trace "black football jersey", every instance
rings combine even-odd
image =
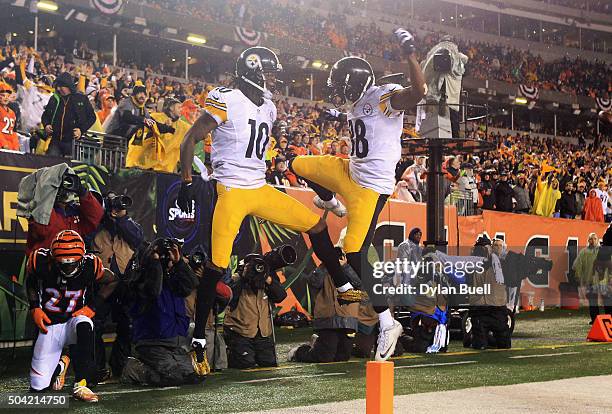
[[[92,254],[85,254],[80,272],[72,278],[65,278],[54,264],[50,250],[40,248],[31,254],[28,261],[28,291],[37,294],[37,298],[30,297],[30,304],[38,302],[53,324],[63,323],[72,317],[72,313],[87,305],[93,293],[93,285],[96,280],[102,278],[104,274],[104,268],[100,259]]]

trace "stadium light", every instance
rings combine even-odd
[[[203,37],[198,35],[193,34],[189,34],[187,38],[187,41],[194,44],[204,44],[207,42],[206,38]]]
[[[42,0],[44,1],[38,1],[37,5],[38,9],[46,11],[54,12],[58,10],[59,6],[55,2],[47,0]]]
[[[319,69],[323,66],[323,62],[319,60],[316,60],[312,62],[312,67],[316,69]]]
[[[524,105],[528,103],[527,98],[523,97],[516,97],[515,99],[515,103],[518,104]]]

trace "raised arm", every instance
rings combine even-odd
[[[403,89],[392,96],[390,102],[394,110],[406,110],[414,108],[419,101],[426,95],[426,82],[415,52],[416,48],[414,44],[414,36],[406,30],[402,29],[396,29],[395,34],[401,45],[404,54],[408,59],[408,71],[411,82],[411,86]]]

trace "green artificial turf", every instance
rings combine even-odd
[[[518,314],[512,350],[475,351],[463,348],[461,342],[453,341],[447,354],[408,355],[395,359],[395,395],[466,388],[487,385],[499,385],[551,380],[583,376],[612,374],[612,344],[597,344],[584,342],[589,328],[587,313],[558,310],[549,310],[543,313],[536,312]],[[104,413],[118,412],[143,413],[224,413],[308,405],[335,401],[365,398],[365,360],[352,360],[346,363],[316,364],[286,363],[286,353],[292,346],[307,341],[311,333],[310,329],[277,330],[280,367],[276,369],[244,371],[229,370],[211,375],[202,385],[171,389],[129,388],[116,383],[96,387],[102,401],[92,406],[71,400],[71,412]],[[0,392],[26,392],[29,363],[26,350],[18,350],[18,359],[12,360],[8,351],[4,350],[0,354]],[[517,359],[509,358],[514,356],[558,354],[558,356]],[[463,363],[456,365],[427,366],[416,368],[400,368],[408,365]],[[240,383],[255,380],[259,382]]]

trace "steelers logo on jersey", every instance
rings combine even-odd
[[[255,69],[263,67],[262,66],[260,56],[256,54],[250,54],[250,55],[246,57],[245,62],[246,66],[251,69]]]
[[[369,103],[365,103],[363,107],[363,111],[364,115],[368,116],[372,114],[373,109],[371,104]]]

